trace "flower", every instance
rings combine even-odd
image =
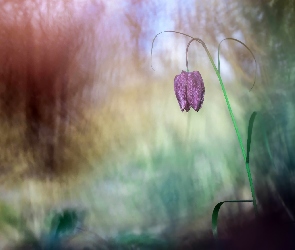
[[[174,88],[176,97],[180,106],[181,111],[187,110],[186,111],[187,113],[190,109],[191,106],[195,111],[197,111],[198,112],[202,106],[204,99],[205,89],[203,80],[201,75],[199,71],[188,72],[182,71],[180,75],[175,76],[174,83]]]

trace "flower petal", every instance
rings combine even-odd
[[[190,109],[189,102],[188,104],[187,97],[187,86],[188,72],[182,71],[180,75],[175,76],[174,83],[174,88],[176,97],[180,106],[181,111],[187,110],[186,111],[188,112]]]
[[[187,82],[187,100],[189,104],[195,111],[199,111],[202,106],[204,99],[205,89],[203,80],[201,75],[199,71],[193,71],[195,72],[188,73]]]

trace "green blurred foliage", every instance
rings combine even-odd
[[[247,1],[243,3],[243,10],[242,12],[250,26],[250,32],[256,35],[251,38],[255,43],[259,45],[261,52],[259,55],[260,63],[261,85],[259,92],[254,98],[260,98],[260,102],[261,110],[257,117],[258,124],[254,125],[254,148],[257,148],[257,153],[254,159],[257,172],[257,181],[270,178],[286,207],[290,210],[294,218],[295,212],[294,200],[295,196],[294,176],[295,166],[294,142],[295,140],[295,114],[294,110],[295,106],[294,92],[295,80],[295,59],[294,55],[295,29],[295,3],[293,0],[281,1]],[[271,187],[263,187],[266,189]]]
[[[205,5],[193,0],[186,4],[176,3],[174,8],[162,1],[127,1],[117,6],[104,2],[101,6],[86,4],[85,13],[100,13],[99,19],[81,18],[81,24],[98,24],[83,27],[78,45],[84,44],[77,53],[67,54],[57,46],[56,51],[74,56],[76,66],[65,60],[70,68],[69,83],[79,83],[65,97],[74,101],[68,106],[64,106],[58,96],[57,101],[61,107],[68,107],[67,114],[71,117],[70,124],[61,122],[57,107],[48,112],[57,129],[52,137],[63,142],[63,146],[56,142],[55,154],[64,153],[64,165],[55,165],[57,183],[53,177],[47,186],[46,174],[36,162],[45,163],[44,151],[50,153],[50,138],[42,138],[42,146],[27,150],[25,132],[28,121],[24,115],[23,106],[15,105],[27,95],[5,96],[2,108],[6,115],[1,115],[1,144],[3,148],[1,155],[2,179],[16,187],[28,187],[20,183],[32,182],[32,191],[17,190],[28,203],[19,202],[20,210],[24,207],[32,211],[36,208],[68,207],[75,203],[89,211],[85,223],[96,232],[106,237],[119,235],[132,231],[163,233],[177,235],[188,230],[210,230],[211,213],[218,202],[228,199],[251,198],[243,159],[218,80],[203,49],[197,43],[191,46],[188,57],[191,70],[200,70],[204,78],[206,90],[204,105],[200,112],[181,113],[173,91],[173,80],[185,67],[185,46],[189,39],[175,34],[164,34],[158,37],[153,52],[153,66],[157,71],[150,70],[150,47],[155,34],[164,30],[175,30],[199,37],[205,41],[212,55],[216,55],[218,43],[227,36],[241,39],[254,53],[259,65],[257,83],[249,94],[254,76],[254,62],[246,49],[231,41],[223,42],[221,49],[221,72],[237,122],[242,134],[243,143],[246,147],[248,121],[253,111],[258,111],[253,130],[250,159],[250,167],[254,174],[254,182],[260,202],[269,188],[268,180],[272,180],[286,203],[292,208],[292,195],[286,196],[286,190],[293,190],[294,148],[294,56],[294,1],[207,1]],[[59,234],[67,228],[73,230],[75,224],[70,214],[65,216],[60,214],[55,217],[52,230]],[[20,221],[3,210],[3,224],[17,225]],[[243,213],[243,207],[232,208],[226,206],[220,215]],[[36,221],[43,221],[43,217],[33,213],[33,220],[27,222],[30,229]],[[2,40],[8,37],[22,41],[17,31],[7,36],[3,33]],[[155,26],[161,18],[174,21],[170,24]],[[14,109],[21,119],[6,118]],[[17,92],[6,83],[4,93]],[[69,27],[73,26],[73,38],[80,28],[69,22]],[[34,178],[25,173],[27,169],[34,170]],[[86,51],[92,60],[88,63],[83,56]],[[66,31],[67,18],[59,27]],[[52,30],[54,37],[61,32]],[[29,152],[38,151],[37,157]],[[40,122],[39,131],[45,123]],[[24,46],[21,42],[16,48]],[[5,74],[8,83],[10,78]]]

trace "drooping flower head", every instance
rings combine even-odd
[[[186,51],[186,60],[187,72],[182,71],[181,74],[176,76],[174,80],[174,88],[177,100],[178,100],[181,110],[182,111],[186,110],[188,112],[191,107],[198,112],[201,107],[204,100],[204,95],[205,91],[203,79],[202,78],[200,72],[196,71],[189,73],[187,56],[188,48],[192,41],[196,41],[200,43],[205,50],[212,65],[219,80],[225,99],[240,145],[241,150],[244,158],[252,195],[252,200],[247,200],[229,201],[230,202],[253,202],[255,213],[257,216],[257,208],[256,197],[252,179],[251,172],[249,166],[249,154],[250,148],[248,143],[250,140],[247,141],[247,156],[246,156],[240,133],[237,126],[227,95],[220,73],[219,49],[222,41],[227,40],[233,40],[238,42],[245,46],[249,50],[253,57],[257,68],[256,60],[251,50],[242,42],[234,38],[226,38],[221,41],[218,48],[218,70],[215,64],[212,57],[205,44],[202,40],[180,32],[172,31],[164,31],[157,34],[154,39],[152,44],[152,48],[154,41],[158,35],[164,32],[171,32],[181,34],[185,36],[190,37],[191,39],[187,46]],[[217,238],[217,223],[218,211],[223,203],[228,201],[223,202],[219,202],[215,207],[212,216],[212,228],[214,236]],[[253,127],[253,122],[255,115],[256,112],[254,112],[251,117],[252,125]],[[254,87],[256,76],[256,71],[253,85]],[[152,49],[151,50],[151,56],[152,54]]]
[[[174,88],[176,97],[180,106],[181,111],[187,110],[186,111],[187,113],[190,109],[191,106],[195,111],[197,111],[198,112],[202,106],[204,100],[205,88],[203,80],[201,75],[199,71],[189,72],[182,71],[181,74],[176,76],[174,80]]]

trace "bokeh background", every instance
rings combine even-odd
[[[219,41],[228,37],[239,39],[251,49],[257,61],[257,79],[252,90],[255,73],[255,63],[249,51],[239,43],[229,40],[222,43],[220,53],[221,75],[246,149],[248,122],[253,111],[258,112],[253,129],[250,164],[260,211],[268,209],[266,200],[275,199],[292,220],[295,210],[294,195],[295,83],[295,50],[293,45],[295,37],[295,0],[250,1],[223,0],[151,1],[130,0],[122,1],[42,1],[1,1],[0,30],[1,137],[0,170],[1,174],[0,239],[1,245],[20,241],[23,236],[19,224],[25,224],[38,238],[48,229],[45,222],[49,212],[70,207],[86,212],[85,226],[103,237],[112,237],[127,232],[138,233],[168,234],[178,237],[192,230],[200,236],[211,228],[211,215],[215,205],[222,200],[252,199],[242,154],[218,79],[202,46],[195,42],[191,44],[188,55],[189,69],[201,71],[206,90],[204,104],[200,111],[181,112],[174,93],[174,77],[185,69],[185,50],[190,38],[174,33],[163,33],[156,37],[151,58],[152,41],[158,32],[173,30],[200,38],[205,42],[216,64]],[[251,205],[225,205],[220,210],[220,219],[231,219],[253,210]],[[8,223],[8,216],[18,219]]]

